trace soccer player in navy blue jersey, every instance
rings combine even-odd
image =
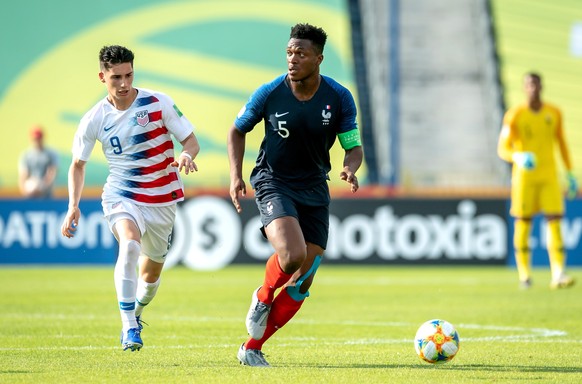
[[[328,240],[330,195],[327,182],[331,168],[329,152],[337,137],[345,152],[340,178],[350,184],[352,193],[359,189],[356,173],[362,163],[363,153],[356,117],[355,103],[350,91],[331,78],[320,74],[320,67],[327,36],[323,29],[307,24],[298,24],[292,27],[286,51],[288,67],[287,73],[259,87],[239,113],[228,135],[228,150],[231,176],[230,195],[237,212],[241,211],[239,196],[246,196],[246,186],[242,174],[242,165],[245,146],[245,137],[259,122],[264,121],[265,132],[255,167],[250,176],[263,226],[261,230],[276,251],[267,261],[264,282],[253,293],[246,324],[250,337],[239,349],[237,356],[241,364],[260,367],[270,367],[262,352],[262,345],[295,315],[307,297],[317,269],[321,261]]]

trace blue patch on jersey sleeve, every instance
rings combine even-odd
[[[159,101],[155,96],[151,95],[149,96],[138,98],[134,101],[135,106],[138,107],[139,107],[152,104]]]

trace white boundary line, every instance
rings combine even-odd
[[[456,327],[459,332],[462,343],[469,342],[498,341],[502,342],[582,344],[582,340],[565,339],[566,331],[543,328],[529,328],[525,327],[469,324],[460,324]],[[357,345],[402,344],[414,343],[412,335],[410,339],[361,338],[355,339],[332,338],[296,337],[286,337],[278,338],[278,346],[295,346],[294,341],[309,341],[326,346]],[[295,324],[324,325],[337,325],[367,327],[409,327],[414,324],[402,322],[382,322],[332,321],[294,320]],[[14,348],[0,347],[0,351],[26,351],[33,350],[42,351],[69,350],[73,351],[92,350],[118,350],[119,346],[80,346],[76,347],[68,346],[38,347],[18,347]],[[148,345],[147,349],[196,349],[219,348],[233,348],[238,345],[238,341],[234,343],[167,345]],[[204,317],[177,317],[162,316],[160,320],[186,321],[204,323],[212,322],[221,323],[243,322],[238,318]],[[23,316],[19,314],[2,314],[0,318],[33,318],[38,319],[76,319],[95,320],[95,316],[69,315],[47,315],[37,314]],[[472,337],[463,337],[463,331],[468,329],[494,331],[495,336]],[[76,338],[76,335],[65,335],[61,334],[54,335],[55,339]],[[15,337],[5,337],[7,341]],[[168,340],[175,337],[163,337]],[[99,317],[105,320],[109,317]]]

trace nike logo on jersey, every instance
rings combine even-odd
[[[289,115],[289,112],[281,113],[280,115],[277,111],[275,114],[276,119],[277,118],[287,115],[288,113]]]
[[[106,127],[105,126],[104,131],[108,131],[112,129],[112,127],[113,129],[115,125],[111,125],[113,126]]]

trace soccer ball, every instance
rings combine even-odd
[[[414,345],[416,352],[420,358],[429,363],[436,364],[440,364],[452,360],[459,350],[459,335],[453,325],[446,321],[441,319],[433,319],[422,324],[417,331],[415,336]]]

